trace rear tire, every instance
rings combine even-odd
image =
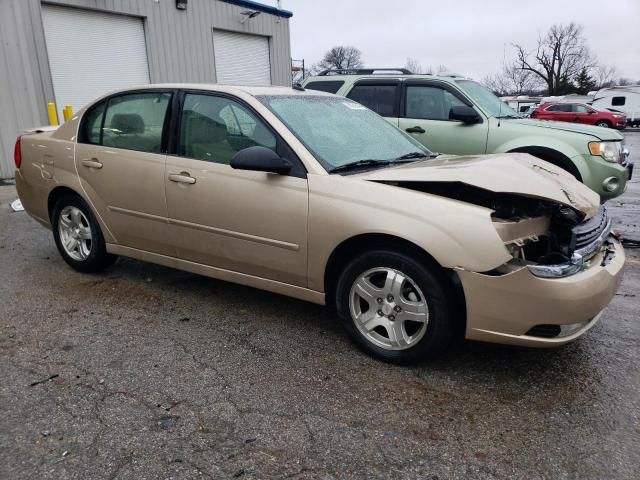
[[[56,202],[52,211],[52,221],[54,240],[59,251],[66,263],[76,270],[85,273],[91,273],[98,272],[113,264],[117,260],[117,256],[107,253],[104,238],[99,225],[89,207],[83,199],[75,195],[65,195]]]
[[[436,357],[446,349],[453,337],[454,327],[444,276],[434,268],[406,254],[382,249],[364,253],[356,258],[345,267],[338,281],[335,298],[335,307],[348,333],[358,346],[373,356],[385,361],[407,364]]]

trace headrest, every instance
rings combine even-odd
[[[227,128],[225,124],[214,120],[197,112],[189,110],[183,112],[183,123],[182,130],[184,135],[188,136],[189,141],[193,143],[216,143],[226,139],[227,133]]]
[[[144,133],[145,130],[143,118],[138,114],[115,114],[112,119],[110,127],[115,130],[119,130],[123,134],[133,134]]]

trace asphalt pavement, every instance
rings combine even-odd
[[[16,196],[14,185],[0,185],[0,477],[4,479],[353,479],[637,479],[640,466],[640,249],[629,249],[624,282],[599,324],[580,340],[557,350],[534,350],[460,341],[440,360],[408,368],[386,364],[364,355],[350,343],[336,319],[324,308],[273,294],[124,258],[102,275],[85,275],[72,271],[60,258],[50,233],[22,212],[12,212],[8,205]],[[622,234],[640,240],[640,166],[625,195],[608,203]],[[640,163],[640,132],[626,134],[633,158]]]

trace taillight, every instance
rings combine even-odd
[[[22,161],[21,146],[21,137],[19,136],[16,141],[14,149],[14,160],[16,168],[16,169],[20,169]]]

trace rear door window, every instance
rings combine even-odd
[[[101,144],[105,146],[152,153],[160,153],[162,146],[162,138],[166,115],[172,94],[167,92],[145,92],[120,95],[109,99],[103,121]]]
[[[309,89],[319,91],[321,91],[334,94],[341,88],[345,81],[314,81],[316,82],[311,82],[306,85],[304,89]]]
[[[373,84],[356,84],[346,97],[367,107],[382,116],[389,117],[397,117],[398,113],[397,109],[399,85],[397,83],[393,84],[386,84],[377,83]]]

